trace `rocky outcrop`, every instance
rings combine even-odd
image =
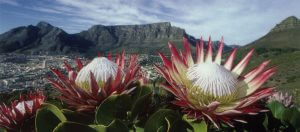
[[[295,29],[296,28],[300,29],[300,21],[297,17],[293,16],[291,16],[285,19],[280,23],[275,26],[271,31],[272,32],[278,32],[287,30],[291,29]]]
[[[257,48],[272,49],[288,49],[299,50],[300,48],[300,20],[294,16],[289,16],[291,17],[288,17],[275,26],[270,32],[260,38],[245,46],[243,47],[250,48],[254,48],[259,49]]]

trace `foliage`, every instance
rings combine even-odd
[[[174,99],[170,94],[158,88],[164,80],[158,79],[154,85],[140,86],[135,89],[131,94],[115,94],[109,97],[100,104],[94,113],[89,113],[77,112],[64,106],[61,101],[48,100],[48,103],[44,103],[35,116],[35,130],[38,132],[64,132],[68,131],[105,132],[112,132],[116,131],[123,132],[150,132],[154,131],[161,132],[173,132],[180,131],[184,132],[227,131],[300,131],[300,111],[295,107],[288,108],[276,101],[271,102],[265,105],[269,112],[262,113],[254,116],[248,116],[242,117],[249,123],[241,123],[235,122],[235,127],[230,127],[226,125],[222,124],[219,130],[212,125],[204,120],[192,120],[186,115],[182,114],[181,109],[168,102]],[[0,132],[5,132],[5,129],[0,128]]]
[[[294,129],[298,131],[300,130],[300,114],[299,110],[295,107],[286,108],[283,104],[282,104],[277,101],[270,102],[267,106],[270,110],[274,118],[280,121],[281,124],[285,127],[287,127],[284,129]],[[268,128],[272,130],[272,129],[276,129],[279,127],[277,126],[271,126],[273,125],[269,123]]]

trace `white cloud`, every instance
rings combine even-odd
[[[300,0],[289,0],[288,2],[285,0],[262,0],[234,0],[230,1],[212,0],[209,1],[201,0],[127,0],[56,0],[48,4],[44,4],[41,2],[33,6],[27,7],[40,12],[44,12],[49,14],[60,15],[63,19],[60,26],[70,32],[78,32],[96,24],[109,25],[135,24],[159,22],[164,21],[170,21],[172,25],[186,29],[186,32],[197,37],[204,36],[206,39],[210,34],[213,39],[218,39],[224,36],[226,42],[230,44],[246,44],[260,37],[265,34],[278,22],[291,15],[298,15],[299,18],[300,10],[297,5],[300,5]],[[7,3],[8,0],[0,0],[0,3],[4,1]]]
[[[6,4],[10,5],[17,6],[19,5],[17,1],[15,0],[0,0],[0,4]]]

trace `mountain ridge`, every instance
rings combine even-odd
[[[275,26],[270,32],[277,32],[284,31],[289,29],[293,29],[297,28],[300,29],[300,21],[297,17],[293,16],[289,16],[291,17],[288,17]]]
[[[187,34],[184,29],[178,27],[172,26],[170,22],[165,22],[136,25],[116,25],[112,26],[96,25],[91,26],[89,29],[73,34],[69,34],[63,30],[48,23],[41,20],[36,26],[31,25],[18,27],[4,33],[0,35],[0,53],[9,53],[13,52],[22,53],[56,53],[66,54],[73,53],[86,53],[93,54],[98,51],[103,52],[111,51],[114,52],[122,50],[120,49],[125,49],[130,52],[155,54],[159,50],[164,52],[168,52],[167,42],[170,41],[174,42],[177,46],[182,47],[182,37],[184,36],[188,37],[191,44],[194,45],[196,39],[192,36]],[[216,49],[219,41],[214,41],[214,49]],[[224,50],[231,50],[232,48],[226,45]]]
[[[275,25],[267,34],[256,40],[244,46],[244,47],[251,48],[264,48],[268,49],[273,48],[281,48],[288,49],[286,48],[293,49],[300,49],[300,37],[297,36],[300,36],[300,20],[296,17],[294,16],[290,16],[283,20],[278,24]]]

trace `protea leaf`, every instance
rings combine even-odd
[[[67,120],[66,118],[60,110],[55,106],[54,105],[45,103],[46,104],[43,104],[41,109],[38,110],[37,113],[35,120],[36,131],[39,132],[51,132],[55,129],[58,124]]]

